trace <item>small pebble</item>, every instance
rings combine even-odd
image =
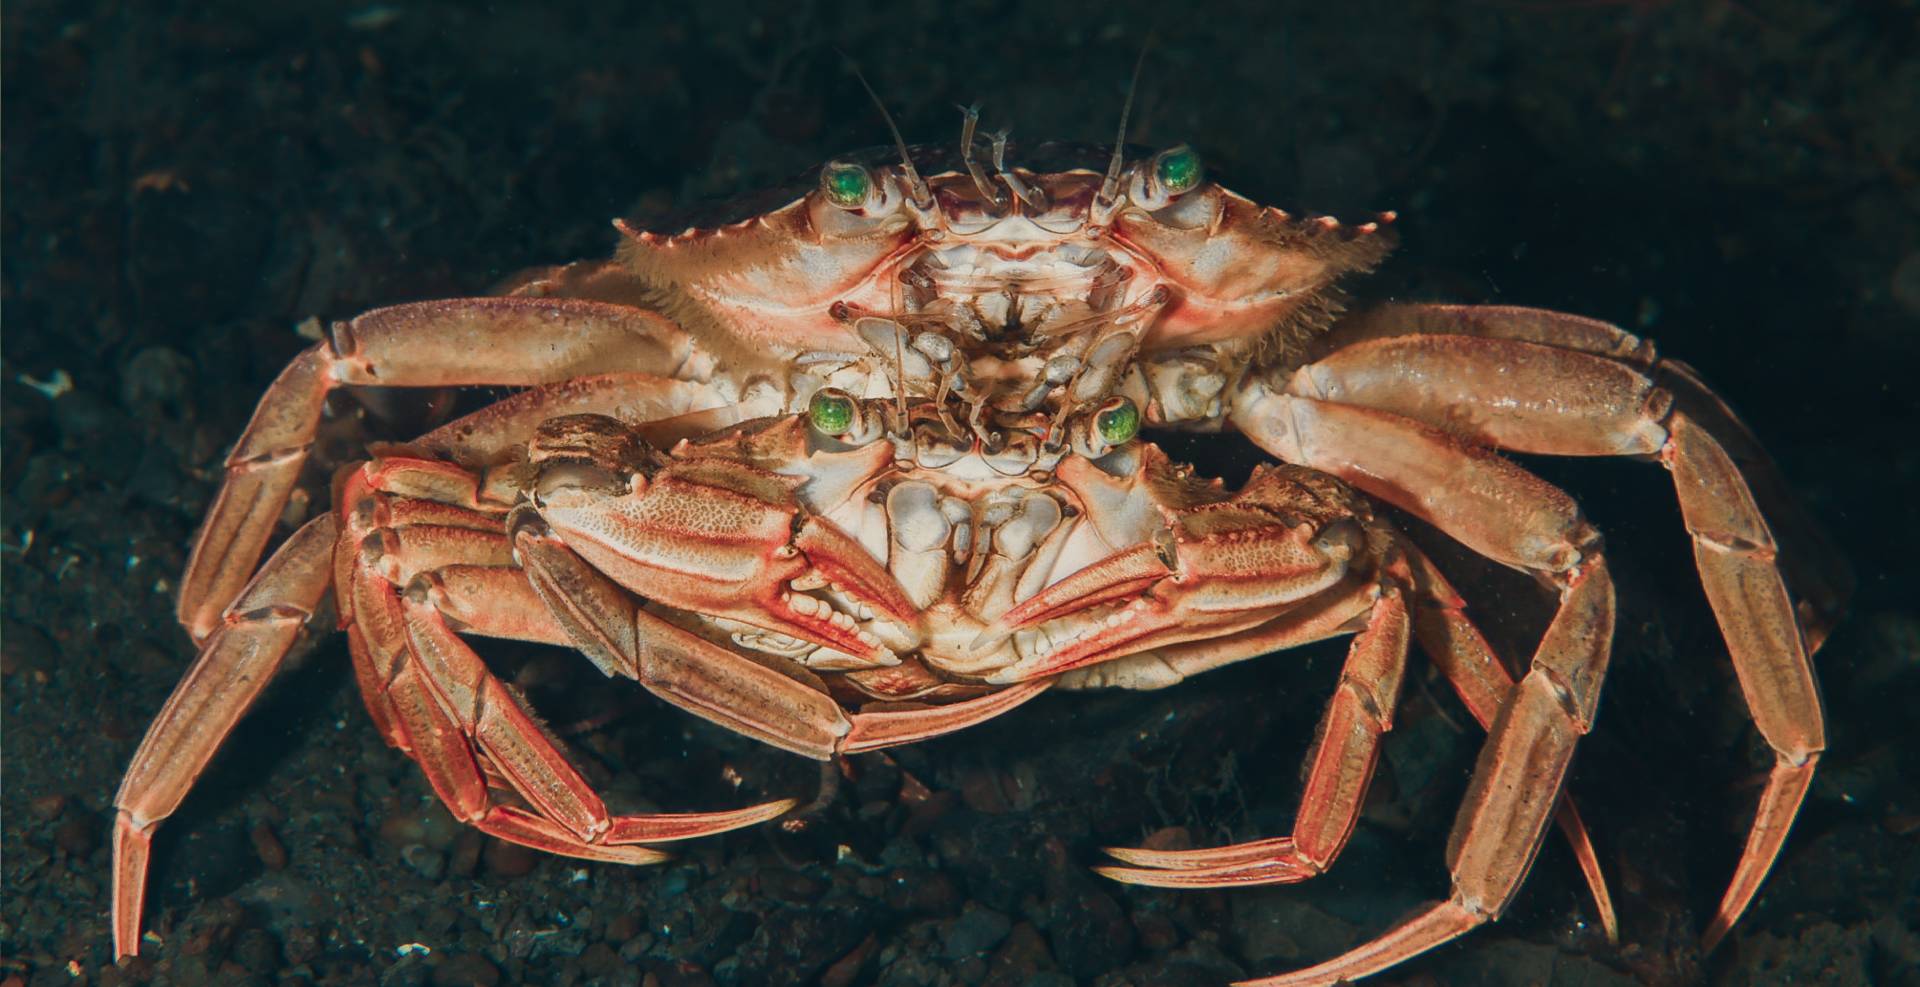
[[[982,767],[965,772],[960,783],[961,798],[966,805],[976,811],[992,815],[1007,813],[1012,807],[1005,793],[1005,784],[999,772],[992,768]]]
[[[445,873],[447,861],[445,853],[420,844],[411,844],[402,849],[401,856],[410,867],[422,876],[431,881],[438,881]]]
[[[605,933],[606,940],[616,943],[623,943],[641,933],[644,927],[641,917],[630,912],[624,912],[616,915],[608,921]]]
[[[423,934],[431,936],[447,936],[452,934],[464,913],[455,907],[443,903],[435,906],[428,911],[422,922],[421,929]]]
[[[320,955],[322,945],[319,933],[312,925],[297,925],[287,930],[284,951],[288,962],[295,966],[305,965],[317,960]]]
[[[25,671],[42,671],[52,667],[59,659],[59,650],[52,640],[37,628],[25,623],[8,620],[0,628],[0,673],[10,676]]]
[[[519,877],[531,872],[537,864],[538,854],[532,849],[498,839],[486,839],[482,857],[489,871],[494,874],[506,877]]]
[[[628,939],[620,946],[618,953],[623,960],[630,964],[637,963],[643,958],[654,945],[654,938],[651,934],[643,932]]]
[[[410,844],[420,844],[438,850],[447,849],[466,828],[460,823],[436,800],[419,803],[393,812],[383,819],[380,826],[380,837],[395,846],[404,847]]]
[[[958,960],[981,954],[991,950],[1007,937],[1012,927],[1011,921],[1006,915],[988,908],[975,906],[970,903],[959,918],[954,920],[945,932],[945,953],[948,958]]]
[[[715,982],[712,976],[703,968],[697,964],[687,961],[682,961],[663,967],[649,973],[646,983],[657,983],[659,987],[711,987]]]
[[[477,866],[486,838],[477,830],[465,828],[454,840],[448,855],[448,874],[457,877],[468,877],[473,874]]]
[[[596,942],[589,945],[580,956],[579,961],[581,969],[592,977],[608,977],[623,965],[615,949],[604,942]]]
[[[1137,911],[1132,916],[1133,925],[1140,945],[1149,951],[1160,952],[1170,949],[1177,945],[1180,939],[1179,930],[1167,916],[1158,912]]]
[[[1023,921],[1014,925],[1006,938],[994,952],[991,963],[991,969],[996,982],[1019,983],[1045,968],[1053,966],[1053,960],[1045,940],[1032,924]]]
[[[90,855],[99,843],[98,823],[87,813],[68,812],[53,833],[56,846],[75,858],[84,858]]]
[[[1192,849],[1195,845],[1189,830],[1182,826],[1171,826],[1158,829],[1148,835],[1139,845],[1145,849],[1161,851],[1171,851]]]
[[[761,870],[755,878],[760,896],[778,901],[794,904],[804,904],[817,898],[826,890],[821,882],[807,875],[794,871],[768,868]]]
[[[240,932],[232,953],[233,959],[252,974],[261,975],[271,974],[280,968],[281,949],[279,943],[271,933],[263,929],[253,928]]]
[[[284,869],[289,862],[288,853],[270,825],[263,820],[255,824],[250,831],[249,836],[258,856],[268,870],[277,871]]]
[[[496,987],[500,982],[500,972],[490,961],[476,954],[463,954],[449,958],[434,969],[431,978],[431,983],[437,987]]]
[[[889,874],[885,900],[890,907],[899,912],[927,914],[949,914],[959,901],[959,893],[951,879],[941,872],[907,868],[899,868]]]
[[[1894,268],[1889,277],[1890,292],[1899,305],[1911,316],[1920,316],[1920,252],[1914,252],[1906,255]]]
[[[819,981],[820,987],[847,987],[856,980],[875,950],[878,942],[876,934],[870,933],[860,944],[831,964],[821,975]]]

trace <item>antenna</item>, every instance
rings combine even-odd
[[[884,103],[866,79],[856,63],[842,50],[841,55],[845,58],[850,69],[877,107],[893,139],[901,158],[903,168],[915,206],[922,209],[930,208],[933,204],[933,198],[930,190],[917,171],[910,158],[907,147],[901,134]]]
[[[1146,56],[1151,48],[1152,38],[1151,33],[1144,43],[1136,61],[1123,106],[1112,156],[1101,188],[1096,201],[1103,204],[1110,204],[1114,202],[1119,190],[1120,177],[1123,166],[1123,153],[1131,108]]]

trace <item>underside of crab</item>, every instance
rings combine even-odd
[[[1592,729],[1613,639],[1614,593],[1600,536],[1568,496],[1499,452],[1654,459],[1671,470],[1701,576],[1758,730],[1777,756],[1743,855],[1705,938],[1717,942],[1747,905],[1780,849],[1825,742],[1810,660],[1844,603],[1846,571],[1794,505],[1754,439],[1693,371],[1612,325],[1534,309],[1401,304],[1345,312],[1336,282],[1384,257],[1391,214],[1355,225],[1258,206],[1209,181],[1188,147],[1137,158],[1043,145],[1012,166],[1004,139],[980,149],[969,118],[956,163],[924,148],[830,161],[815,187],[775,210],[665,235],[626,225],[614,258],[533,272],[500,296],[403,304],[345,320],[276,379],[235,449],[182,584],[179,617],[203,651],[148,733],[116,801],[114,928],[119,954],[136,952],[149,844],[331,590],[366,706],[385,740],[414,758],[453,815],[499,838],[583,859],[639,864],[665,858],[653,846],[775,819],[792,801],[703,814],[612,815],[554,738],[472,650],[475,636],[561,644],[685,711],[791,752],[822,760],[945,734],[1008,712],[1047,689],[1163,688],[1215,667],[1346,634],[1349,656],[1314,743],[1291,835],[1193,852],[1115,849],[1110,878],[1169,888],[1302,882],[1329,867],[1353,831],[1415,640],[1489,735],[1445,854],[1453,892],[1345,956],[1258,984],[1328,983],[1372,974],[1500,916],[1556,819],[1574,848],[1610,934],[1613,914],[1591,843],[1563,788],[1577,739]],[[331,510],[306,523],[256,568],[308,459],[330,394],[347,387],[518,387],[520,391],[340,473]],[[1559,599],[1551,625],[1516,676],[1470,621],[1461,595],[1379,504],[1426,522],[1475,553],[1535,577]],[[1170,460],[1145,434],[1177,430],[1224,433],[1275,458],[1236,491]]]

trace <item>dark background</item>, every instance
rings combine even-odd
[[[1850,618],[1820,657],[1832,746],[1783,860],[1726,947],[1703,960],[1694,945],[1736,858],[1765,760],[1744,716],[1661,470],[1615,462],[1534,463],[1577,494],[1610,539],[1623,611],[1608,698],[1573,778],[1616,892],[1626,935],[1616,948],[1598,936],[1565,847],[1554,837],[1507,920],[1378,979],[1402,984],[1915,984],[1920,944],[1920,761],[1911,720],[1920,689],[1915,372],[1920,369],[1920,4],[1623,0],[1245,5],[940,3],[799,3],[757,12],[736,0],[648,6],[577,2],[539,12],[439,4],[21,3],[5,8],[3,257],[4,759],[0,983],[422,983],[1186,985],[1285,970],[1343,950],[1446,886],[1441,847],[1478,738],[1424,671],[1411,677],[1374,797],[1352,846],[1330,874],[1303,888],[1178,894],[1125,890],[1088,873],[1101,845],[1187,837],[1201,844],[1286,832],[1305,743],[1338,669],[1338,645],[1251,661],[1156,695],[1052,695],[968,734],[853,761],[833,807],[799,836],[765,828],[690,845],[674,864],[634,871],[536,856],[481,840],[439,811],[412,764],[380,743],[359,704],[336,635],[283,678],[159,837],[146,926],[161,938],[135,965],[112,968],[106,921],[111,795],[141,733],[192,657],[170,597],[224,453],[268,379],[305,343],[294,327],[401,300],[479,292],[516,269],[610,250],[609,221],[775,184],[885,133],[835,48],[858,60],[914,142],[956,139],[959,102],[1025,137],[1108,142],[1133,63],[1152,29],[1131,139],[1155,147],[1189,140],[1237,190],[1295,211],[1398,209],[1404,247],[1359,294],[1544,305],[1618,321],[1695,365],[1742,410],[1854,563],[1861,584]],[[495,655],[555,723],[601,723],[568,736],[585,770],[621,804],[710,809],[816,789],[811,765],[709,728],[555,654]],[[1527,585],[1467,569],[1458,581],[1495,626],[1522,626],[1539,601]],[[1177,445],[1205,467],[1249,458],[1231,438]]]

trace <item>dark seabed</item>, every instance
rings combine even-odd
[[[1190,141],[1234,188],[1294,211],[1398,209],[1404,246],[1358,295],[1542,305],[1617,321],[1699,368],[1744,414],[1853,562],[1860,584],[1850,617],[1821,655],[1831,746],[1783,860],[1726,946],[1704,959],[1695,945],[1735,860],[1766,763],[1695,578],[1667,474],[1643,463],[1529,461],[1578,496],[1610,540],[1623,613],[1611,682],[1572,779],[1617,895],[1624,941],[1604,942],[1563,841],[1550,841],[1507,919],[1374,981],[1417,985],[1920,984],[1920,614],[1920,453],[1915,453],[1920,336],[1920,4],[1737,0],[1498,0],[1449,4],[1042,5],[1000,2],[798,3],[758,15],[736,0],[625,9],[611,2],[483,12],[448,3],[88,4],[14,1],[4,15],[4,762],[0,987],[138,983],[1205,986],[1321,960],[1446,889],[1444,838],[1479,742],[1458,704],[1418,665],[1358,835],[1330,874],[1301,887],[1175,894],[1122,888],[1090,873],[1103,845],[1280,835],[1290,825],[1303,751],[1338,671],[1339,643],[1248,662],[1159,694],[1052,695],[968,734],[850,760],[833,806],[800,835],[764,827],[692,844],[664,867],[589,866],[506,847],[451,822],[411,763],[381,743],[354,690],[341,637],[325,635],[268,695],[158,839],[143,957],[115,968],[106,928],[111,798],[134,746],[193,655],[171,615],[173,589],[225,452],[266,383],[306,341],[295,327],[398,301],[476,293],[519,268],[608,252],[611,219],[765,187],[886,135],[835,48],[857,59],[914,141],[955,140],[960,102],[1023,137],[1108,142],[1135,57],[1153,28],[1131,138],[1150,147]],[[817,790],[814,765],[706,726],[574,660],[510,649],[497,658],[554,723],[611,720],[568,737],[583,771],[627,804],[714,809]],[[1525,627],[1540,594],[1508,576],[1462,568],[1457,579],[1491,622]],[[1214,438],[1172,444],[1205,467],[1244,469],[1248,446]]]

